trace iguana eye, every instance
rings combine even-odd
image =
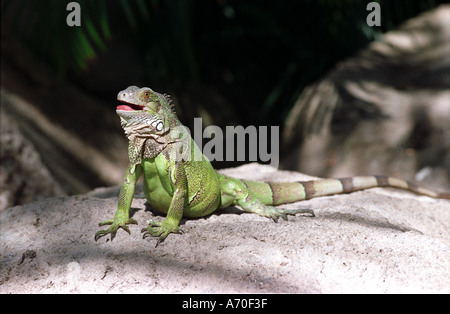
[[[142,94],[143,99],[146,100],[150,99],[151,95],[150,91],[144,91]]]

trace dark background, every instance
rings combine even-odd
[[[42,160],[42,168],[47,167],[57,182],[44,184],[30,158],[23,156],[23,148],[11,147],[17,137],[9,137],[8,148],[2,147],[2,189],[13,189],[14,199],[21,199],[26,191],[33,195],[60,195],[53,191],[43,193],[42,187],[59,185],[69,194],[86,192],[95,187],[119,183],[127,161],[126,140],[115,112],[117,93],[130,85],[144,86],[172,95],[180,120],[192,130],[193,117],[203,117],[203,127],[213,124],[222,127],[230,125],[280,126],[281,135],[290,111],[307,86],[321,79],[341,61],[353,56],[385,32],[393,29],[406,20],[438,6],[445,1],[403,0],[376,1],[381,4],[381,26],[369,27],[366,22],[368,1],[351,0],[293,1],[225,1],[91,0],[77,1],[81,7],[81,27],[69,27],[66,22],[68,1],[54,0],[29,1],[17,0],[1,0],[2,87],[24,99],[37,109],[37,115],[22,109],[9,99],[9,112],[26,140],[31,142]],[[239,163],[215,162],[217,168],[233,166]],[[32,164],[24,167],[22,159]]]
[[[282,125],[286,116],[306,85],[318,79],[338,61],[350,56],[386,31],[421,12],[437,6],[444,1],[423,1],[399,0],[381,1],[382,23],[380,27],[369,27],[366,23],[368,1],[353,0],[295,1],[188,1],[123,1],[115,0],[77,1],[81,6],[81,27],[68,27],[65,22],[67,15],[66,6],[69,1],[12,1],[2,0],[2,35],[13,36],[21,41],[62,80],[68,80],[108,104],[113,103],[117,92],[131,84],[148,86],[157,91],[179,94],[188,93],[193,103],[177,105],[183,110],[179,113],[190,121],[195,112],[195,101],[196,94],[200,94],[203,86],[226,99],[235,122],[244,125]],[[214,122],[221,117],[214,117],[214,108],[207,108]]]

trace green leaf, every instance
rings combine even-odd
[[[79,44],[80,51],[81,57],[85,60],[94,58],[96,55],[94,48],[93,48],[84,32],[80,29],[76,29],[76,37]]]
[[[137,3],[138,6],[141,14],[143,18],[147,21],[151,20],[150,19],[149,13],[148,9],[144,0],[138,0]]]
[[[125,15],[129,23],[131,28],[134,29],[136,28],[136,24],[134,16],[132,12],[132,10],[127,0],[121,0],[120,2],[123,8],[124,12]]]
[[[95,28],[95,27],[90,19],[86,19],[85,21],[85,25],[88,32],[90,36],[96,45],[102,50],[106,50],[106,46],[99,34]]]
[[[110,31],[108,19],[107,14],[107,9],[105,5],[105,1],[101,1],[100,3],[99,18],[100,25],[103,35],[105,38],[106,39],[111,39],[111,31]]]

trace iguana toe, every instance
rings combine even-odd
[[[280,217],[286,221],[288,220],[288,215],[304,214],[308,214],[312,217],[315,217],[314,211],[310,209],[286,209],[278,208],[271,206],[266,206],[264,212],[260,214],[262,215],[272,219],[276,223]]]
[[[178,226],[173,224],[171,221],[166,219],[167,220],[161,221],[163,222],[150,221],[148,226],[142,229],[141,232],[143,232],[143,237],[144,239],[150,236],[153,237],[158,237],[158,240],[155,247],[157,247],[160,243],[164,241],[170,233],[182,233],[182,231]]]
[[[121,228],[127,232],[129,234],[131,234],[129,227],[126,225],[131,224],[138,224],[136,220],[134,219],[115,218],[110,220],[104,221],[99,223],[99,226],[110,225],[111,225],[108,229],[104,230],[97,231],[95,234],[94,239],[96,241],[102,237],[108,234],[111,234],[111,242],[114,238],[119,228]]]
[[[313,210],[309,209],[278,209],[281,210],[284,214],[288,215],[305,214],[309,214],[311,218],[312,217],[315,217],[315,214]]]

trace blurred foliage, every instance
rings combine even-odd
[[[409,18],[438,5],[440,1],[426,0],[380,0],[382,15],[382,27],[369,27],[366,23],[368,1],[354,0],[312,0],[284,1],[262,0],[258,1],[226,0],[207,1],[203,0],[80,0],[82,27],[67,27],[66,22],[68,1],[56,0],[1,0],[2,31],[19,36],[33,51],[62,77],[88,71],[90,64],[94,62],[101,52],[107,51],[110,43],[116,41],[125,42],[138,51],[140,64],[148,70],[142,80],[161,82],[162,86],[181,86],[192,81],[214,85],[235,105],[243,123],[268,124],[280,124],[301,93],[305,85],[318,79],[339,60],[350,56],[383,33]]]

